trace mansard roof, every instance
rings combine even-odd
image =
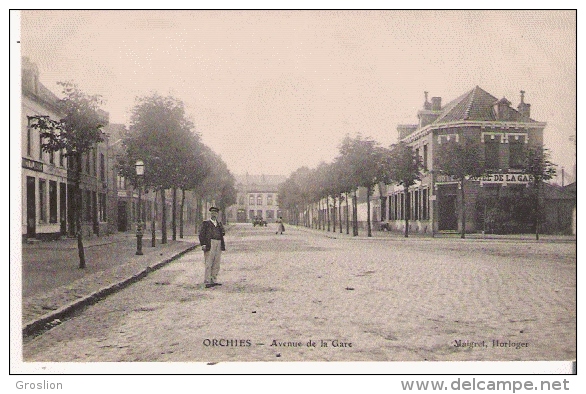
[[[239,183],[244,185],[271,186],[277,186],[281,183],[285,181],[287,177],[282,175],[263,175],[239,174],[235,175],[237,185]]]
[[[515,122],[536,122],[533,120],[523,116],[516,110],[510,106],[510,102],[504,98],[499,99],[477,86],[476,87],[450,102],[443,107],[441,113],[433,124],[447,123],[457,121],[471,120],[472,121],[498,121],[493,108],[495,104],[500,103],[505,105],[505,120]]]

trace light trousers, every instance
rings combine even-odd
[[[220,269],[221,252],[221,241],[212,239],[211,242],[211,247],[209,251],[204,251],[205,267],[205,272],[204,283],[215,283],[218,274]]]

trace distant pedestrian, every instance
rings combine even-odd
[[[276,234],[284,234],[282,233],[286,230],[285,229],[282,217],[278,217],[280,218],[276,220],[276,222],[278,225]]]
[[[221,253],[225,250],[225,243],[224,239],[225,231],[221,222],[217,220],[219,210],[216,206],[209,209],[210,215],[210,219],[203,222],[199,232],[199,240],[204,252],[205,270],[204,281],[206,289],[216,286],[222,285],[216,281],[220,268]]]

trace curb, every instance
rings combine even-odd
[[[561,244],[576,243],[578,240],[569,238],[567,239],[559,238],[561,239],[553,238],[555,239],[542,238],[538,240],[529,238],[501,237],[490,237],[490,236],[483,238],[479,236],[468,236],[463,239],[458,236],[441,235],[431,236],[423,236],[419,235],[407,237],[399,236],[378,236],[368,237],[363,235],[350,237],[347,233],[342,236],[338,236],[332,232],[326,232],[322,230],[318,230],[299,226],[295,226],[298,230],[326,238],[333,239],[346,239],[358,241],[365,240],[369,241],[380,240],[400,241],[421,240],[429,241],[436,240],[448,240],[462,242],[501,242],[505,243],[509,242],[522,243],[550,243]]]
[[[101,299],[118,291],[140,280],[145,277],[150,273],[159,269],[187,253],[196,249],[200,244],[190,246],[184,250],[175,254],[170,257],[151,266],[148,266],[134,275],[126,279],[100,289],[84,297],[47,314],[33,321],[26,323],[22,328],[23,337],[29,337],[41,332],[49,329],[60,323],[60,321],[56,323],[54,321],[63,319],[80,309],[94,304]]]

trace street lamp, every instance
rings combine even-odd
[[[136,173],[137,177],[137,185],[139,194],[138,197],[138,213],[136,232],[137,242],[137,246],[136,255],[143,255],[142,248],[142,239],[143,233],[142,224],[141,201],[141,197],[142,187],[141,182],[144,175],[144,162],[141,160],[137,160],[135,164]]]

